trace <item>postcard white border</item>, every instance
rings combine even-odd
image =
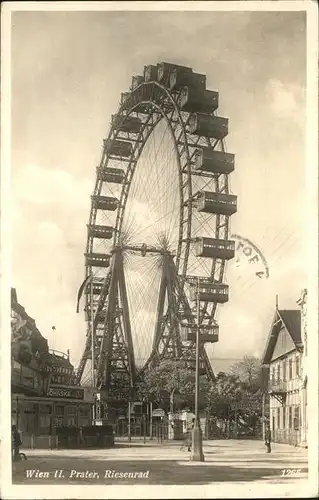
[[[299,497],[303,498],[315,496],[318,491],[318,337],[318,247],[318,147],[318,74],[317,70],[318,52],[318,15],[316,1],[257,1],[209,2],[193,1],[151,2],[147,1],[117,2],[2,2],[1,87],[2,93],[1,136],[2,141],[1,156],[1,262],[1,313],[0,317],[1,339],[1,471],[1,494],[4,499],[76,498],[80,499],[125,498],[258,498]],[[11,426],[10,365],[10,308],[11,258],[11,196],[10,192],[11,180],[10,174],[11,156],[10,148],[11,64],[10,56],[11,40],[11,13],[15,11],[100,11],[202,11],[306,11],[307,18],[307,182],[309,209],[309,218],[307,230],[308,240],[309,275],[307,286],[309,297],[308,330],[313,333],[309,336],[309,355],[312,371],[308,381],[310,395],[308,399],[309,423],[309,477],[307,482],[300,481],[298,485],[250,484],[213,483],[211,487],[195,485],[173,486],[156,485],[146,486],[87,486],[57,485],[43,486],[11,485],[11,446],[9,430]]]

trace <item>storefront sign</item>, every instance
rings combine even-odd
[[[50,366],[47,366],[46,369],[47,371],[52,373],[55,374],[61,374],[70,375],[74,375],[74,369],[61,366],[62,365],[54,365]]]
[[[152,415],[154,417],[161,417],[161,418],[165,416],[165,412],[164,410],[159,408],[160,409],[157,409],[153,410]]]
[[[78,399],[83,400],[84,398],[84,390],[81,388],[74,388],[58,387],[50,386],[47,391],[47,396],[52,397],[62,398],[69,399]]]
[[[75,376],[63,375],[51,374],[50,377],[50,383],[56,385],[76,385],[77,381]]]

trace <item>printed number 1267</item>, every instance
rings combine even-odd
[[[285,476],[294,475],[301,472],[301,469],[283,469],[282,472],[282,476]]]

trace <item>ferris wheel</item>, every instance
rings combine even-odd
[[[212,369],[205,350],[205,342],[218,342],[217,308],[228,300],[228,286],[224,279],[226,262],[235,256],[235,242],[229,239],[229,218],[237,211],[237,197],[230,192],[229,175],[234,169],[234,155],[225,151],[225,138],[228,133],[228,119],[217,115],[219,92],[206,89],[206,75],[194,73],[191,68],[163,62],[159,64],[145,66],[143,76],[133,76],[129,91],[121,94],[119,109],[112,117],[108,137],[104,140],[101,161],[96,170],[96,180],[91,202],[85,258],[86,280],[91,280],[91,286],[86,288],[85,308],[88,324],[86,343],[78,370],[78,379],[83,380],[93,358],[97,386],[109,387],[115,376],[126,376],[129,386],[133,387],[139,374],[165,359],[184,360],[187,366],[195,362],[196,300],[199,305],[201,372],[213,377]]]

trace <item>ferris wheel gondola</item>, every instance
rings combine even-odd
[[[89,322],[86,344],[78,371],[78,380],[82,379],[87,364],[92,358],[92,345],[94,345],[94,366],[97,384],[109,387],[116,374],[126,374],[129,386],[133,387],[138,374],[164,359],[183,359],[187,365],[194,363],[195,347],[194,341],[196,285],[199,289],[201,334],[201,368],[211,378],[213,374],[203,343],[218,341],[217,306],[228,301],[228,286],[224,281],[225,263],[235,256],[235,242],[229,239],[229,220],[237,209],[237,197],[230,192],[229,176],[234,169],[234,155],[225,151],[225,138],[228,133],[228,119],[217,116],[218,92],[206,89],[206,75],[194,73],[191,68],[168,63],[161,64],[145,66],[143,76],[133,76],[130,91],[121,94],[118,112],[112,116],[108,137],[104,140],[101,162],[97,168],[95,185],[92,197],[85,257],[86,278],[92,276],[91,294],[87,290],[85,307]]]

